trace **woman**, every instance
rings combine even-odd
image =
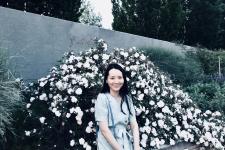
[[[136,120],[134,106],[130,97],[128,97],[128,88],[126,78],[125,71],[120,65],[116,64],[110,64],[107,68],[105,74],[103,87],[101,92],[98,96],[95,105],[95,118],[97,122],[99,129],[97,132],[97,142],[98,150],[140,150],[139,141],[139,130],[138,125]],[[129,125],[133,134],[128,133],[127,128]]]

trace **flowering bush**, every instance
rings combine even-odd
[[[28,138],[32,138],[36,140],[40,149],[55,149],[53,148],[68,149],[95,149],[96,144],[95,139],[94,104],[101,87],[103,79],[103,74],[106,67],[109,63],[115,62],[120,64],[127,72],[127,79],[129,84],[130,92],[134,102],[138,121],[140,129],[141,145],[144,149],[154,148],[159,148],[165,144],[173,145],[180,141],[194,142],[203,146],[216,149],[224,149],[225,141],[225,124],[221,121],[222,115],[218,112],[214,112],[209,111],[203,112],[193,103],[188,94],[183,92],[179,86],[174,85],[168,77],[157,69],[151,61],[141,52],[134,48],[126,49],[116,49],[111,53],[107,53],[107,45],[101,40],[99,40],[97,47],[81,53],[79,56],[71,52],[65,54],[59,67],[53,67],[49,75],[43,78],[39,79],[37,83],[30,84],[26,91],[26,95],[29,99],[27,106],[29,116],[26,121],[27,127],[25,133]]]

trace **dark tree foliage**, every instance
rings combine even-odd
[[[148,37],[171,41],[176,41],[180,40],[181,35],[184,24],[185,13],[183,9],[183,0],[135,0],[137,1],[131,0],[112,0],[113,8],[113,17],[114,15],[113,29],[121,31]]]
[[[160,11],[161,13],[160,18],[160,22],[159,35],[160,39],[170,41],[176,41],[183,42],[184,36],[184,29],[185,15],[184,4],[183,0],[171,0],[169,1],[165,1],[162,5]]]
[[[130,33],[157,39],[169,41],[182,43],[193,46],[200,45],[200,46],[212,49],[225,48],[225,8],[224,6],[225,0],[112,0],[113,8],[112,10],[114,18],[113,25],[112,25],[114,30]]]
[[[77,22],[82,12],[80,9],[81,3],[82,3],[81,0],[1,0],[0,2],[0,6],[7,7],[19,10],[21,10],[38,14],[40,14],[48,16]]]
[[[188,8],[190,12],[187,19],[186,26],[186,38],[185,43],[189,45],[196,45],[198,44],[204,47],[211,48],[211,49],[224,47],[223,46],[222,31],[223,33],[222,25],[224,17],[223,15],[224,13],[224,3],[220,0],[189,0]]]

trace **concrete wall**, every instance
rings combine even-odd
[[[57,62],[63,55],[67,51],[72,50],[76,52],[88,49],[94,46],[94,41],[95,37],[104,39],[108,44],[110,49],[117,47],[126,48],[135,46],[139,48],[144,47],[157,47],[168,48],[182,54],[181,51],[181,47],[173,43],[139,36],[100,28],[81,24],[49,17],[39,15],[16,10],[0,7],[0,47],[6,49],[8,54],[10,57],[10,63],[12,68],[16,70],[17,74],[17,77],[21,77],[27,82],[35,80],[47,75],[49,70],[53,65],[57,64]]]

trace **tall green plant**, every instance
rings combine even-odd
[[[6,54],[4,50],[0,49],[0,149],[4,149],[5,142],[7,141],[7,137],[6,134],[9,133],[14,134],[14,130],[12,129],[13,117],[12,118],[13,112],[15,112],[22,104],[20,90],[19,84],[14,80],[12,80],[12,75],[11,77],[6,73],[9,72],[7,64],[7,58],[5,54]]]

